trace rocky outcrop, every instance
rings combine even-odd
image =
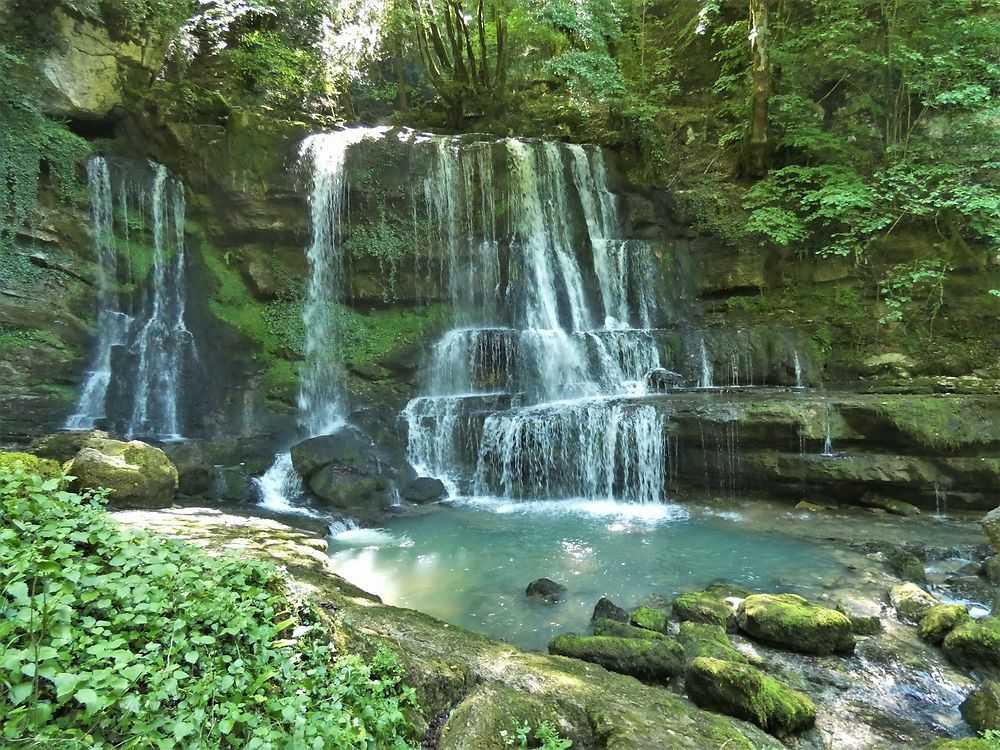
[[[178,475],[175,467],[160,449],[138,441],[125,442],[109,438],[91,437],[66,467],[67,473],[76,478],[72,486],[80,490],[103,488],[111,489],[110,502],[114,507],[162,508],[171,504],[178,487]]]
[[[114,33],[106,27],[78,15],[70,10],[61,8],[54,13],[59,36],[54,45],[55,50],[42,62],[41,71],[47,90],[43,99],[47,113],[56,117],[79,120],[105,120],[125,103],[127,89],[148,85],[163,65],[170,41],[165,35],[130,30],[126,34],[119,30]]]

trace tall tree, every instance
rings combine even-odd
[[[752,56],[750,77],[751,95],[750,117],[746,145],[746,169],[751,176],[760,177],[767,173],[770,163],[772,144],[769,134],[769,101],[773,92],[773,83],[770,53],[769,11],[772,0],[750,0],[749,7],[751,28],[749,38]]]

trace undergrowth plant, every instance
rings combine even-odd
[[[65,491],[63,478],[42,479],[14,466],[0,471],[0,746],[96,749],[183,748],[191,750],[226,748],[360,748],[372,750],[413,748],[413,729],[404,712],[415,707],[413,690],[400,685],[401,669],[395,655],[383,651],[368,665],[355,655],[335,653],[329,626],[316,606],[293,595],[283,575],[271,564],[228,557],[217,559],[190,545],[119,525],[104,511],[105,493],[77,494]]]

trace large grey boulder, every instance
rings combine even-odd
[[[295,445],[290,450],[293,468],[303,479],[309,479],[322,468],[333,465],[343,468],[362,470],[378,463],[371,440],[353,428],[345,427],[332,434],[310,438]]]
[[[161,449],[139,441],[126,442],[107,438],[91,438],[67,465],[67,474],[76,477],[72,486],[79,490],[106,488],[111,490],[110,503],[115,507],[154,509],[168,507],[172,502],[178,487],[178,471]]]

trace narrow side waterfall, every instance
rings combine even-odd
[[[409,458],[418,471],[443,479],[453,494],[497,495],[514,498],[597,498],[641,502],[663,501],[669,456],[666,410],[636,401],[647,393],[646,376],[660,366],[660,352],[650,326],[655,313],[654,269],[648,245],[622,239],[617,200],[609,187],[602,152],[595,148],[511,139],[495,142],[430,139],[434,154],[425,185],[427,212],[444,259],[455,324],[434,346],[424,395],[411,401],[404,413],[409,426]],[[497,222],[496,206],[504,206],[503,222]]]
[[[91,429],[104,419],[127,435],[172,440],[181,439],[183,432],[182,402],[185,370],[197,355],[194,340],[185,323],[186,294],[185,201],[183,185],[162,165],[151,162],[112,161],[95,156],[88,164],[95,255],[98,263],[97,301],[98,309],[97,343],[75,412],[66,422],[67,429]],[[142,290],[136,299],[121,288],[136,285]]]

